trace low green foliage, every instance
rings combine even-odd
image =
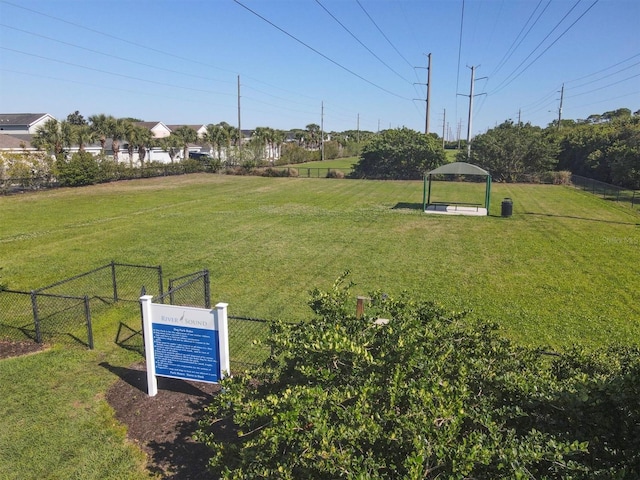
[[[354,166],[354,175],[359,178],[380,179],[419,179],[423,177],[425,172],[437,167],[445,162],[445,155],[444,150],[439,142],[431,136],[427,136],[407,128],[386,130],[373,138],[364,146],[359,160]]]
[[[433,303],[391,298],[374,292],[366,317],[358,318],[353,314],[349,288],[342,276],[329,292],[313,290],[311,306],[317,316],[309,322],[292,326],[276,322],[267,343],[273,353],[259,369],[223,381],[224,392],[215,398],[197,436],[214,450],[210,465],[226,479],[278,478],[406,478],[425,479],[636,478],[640,473],[640,387],[640,350],[614,348],[593,355],[577,351],[549,360],[538,351],[517,346],[498,336],[494,325],[470,319],[463,313],[450,313]],[[234,426],[235,437],[219,439],[214,429],[221,419]]]
[[[58,179],[63,186],[78,186],[89,185],[97,183],[101,180],[101,170],[97,158],[90,153],[86,152],[75,152],[69,159],[59,158],[56,163],[58,174]]]

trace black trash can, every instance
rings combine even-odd
[[[508,217],[512,216],[513,208],[513,203],[511,199],[509,198],[504,198],[501,205],[501,213],[502,217]]]

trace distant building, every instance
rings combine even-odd
[[[13,135],[18,134],[35,134],[38,128],[43,125],[49,120],[55,120],[55,117],[49,114],[43,113],[18,113],[16,114],[0,114],[0,133]]]

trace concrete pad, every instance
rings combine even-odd
[[[424,213],[434,214],[455,215],[478,216],[487,216],[487,209],[483,207],[469,206],[465,205],[430,204],[426,208]]]

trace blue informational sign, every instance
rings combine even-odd
[[[157,376],[161,376],[196,381],[216,383],[221,381],[223,377],[230,374],[230,362],[228,337],[227,304],[222,302],[216,304],[214,309],[208,309],[152,303],[152,295],[145,295],[140,297],[145,345],[145,354],[147,373],[147,388],[149,396],[154,396],[158,393]]]
[[[219,340],[217,330],[195,328],[157,323],[152,324],[155,359],[155,369],[156,375],[168,377],[208,382],[218,382],[220,377]]]

